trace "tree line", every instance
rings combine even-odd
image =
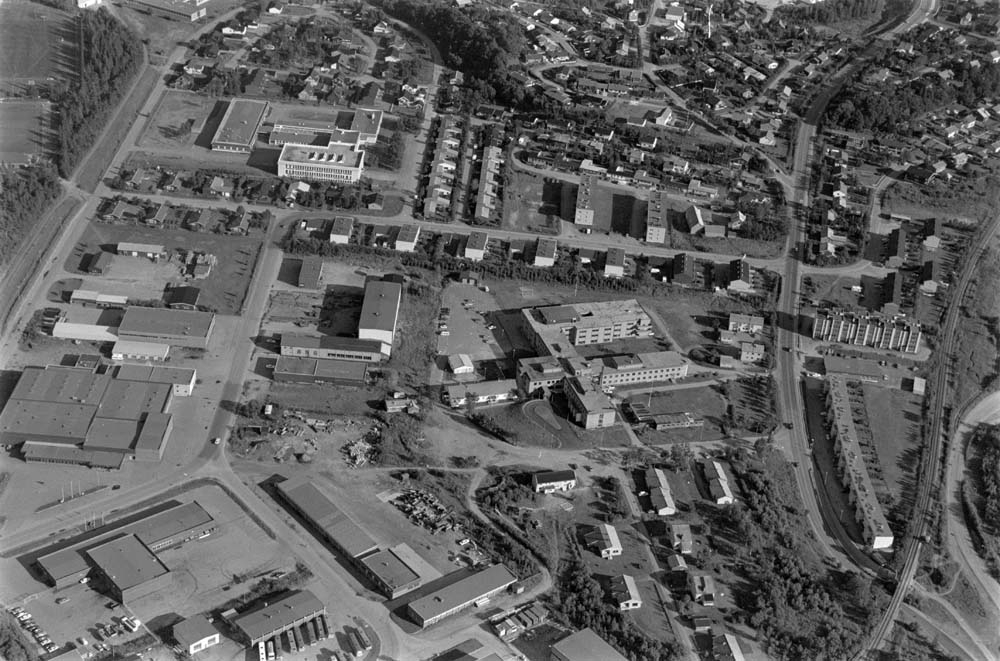
[[[477,5],[461,9],[455,6],[416,0],[378,0],[377,5],[388,14],[425,34],[439,50],[446,66],[463,72],[467,78],[466,83],[476,101],[495,102],[518,107],[525,99],[525,87],[508,76],[508,62],[517,61],[526,48],[526,42],[518,24],[503,13]]]
[[[824,24],[830,24],[859,19],[870,19],[880,17],[885,9],[885,0],[826,0],[813,4],[803,4],[787,5],[778,9],[776,13],[780,15],[805,24],[817,23]]]
[[[83,12],[78,17],[80,59],[82,66],[78,76],[54,97],[58,120],[57,132],[58,144],[57,162],[60,175],[67,177],[95,142],[143,61],[142,46],[137,36],[102,7],[96,12]]]
[[[32,225],[60,195],[61,187],[58,174],[51,164],[43,162],[26,168],[4,171],[0,177],[0,263],[5,262],[20,244]]]

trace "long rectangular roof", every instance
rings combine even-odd
[[[366,556],[362,559],[362,563],[389,588],[393,590],[418,582],[420,577],[391,547]]]
[[[277,484],[277,488],[284,498],[289,502],[315,526],[324,531],[329,538],[351,557],[357,557],[378,547],[375,541],[330,500],[323,492],[305,478],[297,478]]]
[[[373,340],[332,336],[313,336],[297,333],[281,333],[281,345],[285,347],[354,351],[377,353],[381,352],[383,343],[377,340]]]
[[[267,109],[267,102],[244,99],[232,99],[226,111],[212,142],[238,145],[249,147],[255,142],[256,134],[263,116]]]
[[[359,328],[370,329],[375,329],[392,332],[395,330],[402,289],[399,283],[380,280],[373,280],[366,283],[359,324]]]
[[[97,408],[91,405],[11,399],[6,405],[0,418],[0,433],[5,439],[16,440],[20,437],[42,439],[49,441],[76,444],[83,441]]]
[[[592,630],[588,628],[570,635],[552,646],[552,652],[559,652],[559,657],[568,661],[627,661],[626,657],[621,654]]]
[[[276,601],[271,601],[239,615],[233,620],[233,624],[244,632],[246,636],[252,640],[256,640],[275,631],[286,628],[297,621],[318,613],[325,612],[325,607],[314,594],[308,591],[301,591],[292,593]]]
[[[207,337],[210,332],[214,318],[214,314],[207,312],[168,309],[164,308],[133,307],[127,308],[119,327],[119,334],[135,333],[142,335],[151,335],[159,337]]]
[[[487,594],[513,584],[518,579],[502,564],[496,564],[422,597],[408,604],[411,611],[425,622],[466,604],[470,604]]]
[[[110,380],[110,376],[105,374],[96,374],[92,371],[67,368],[51,367],[46,368],[36,367],[26,367],[22,373],[12,394],[10,399],[40,401],[58,403],[96,405],[101,399]]]

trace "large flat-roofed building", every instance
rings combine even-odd
[[[111,354],[113,360],[117,361],[128,360],[135,360],[155,362],[162,362],[166,360],[169,354],[170,348],[169,344],[145,342],[125,341],[120,340],[114,343]]]
[[[607,357],[602,359],[603,365],[598,372],[597,381],[601,388],[605,389],[620,385],[628,385],[676,380],[688,376],[689,362],[680,353],[673,351],[662,351],[629,355]]]
[[[407,610],[412,620],[422,627],[429,626],[474,605],[486,604],[494,596],[514,584],[518,580],[503,564],[497,564],[465,577],[438,590],[422,597],[408,604]]]
[[[313,336],[297,333],[281,333],[281,355],[341,360],[371,362],[378,362],[388,356],[390,351],[390,346],[382,341],[332,336]]]
[[[577,355],[569,346],[607,343],[617,339],[649,337],[652,333],[652,320],[635,299],[616,301],[569,304],[522,309],[522,316],[528,336],[536,350],[543,355]]]
[[[591,629],[587,628],[572,634],[556,643],[551,647],[551,657],[553,661],[628,661],[626,657],[620,653]]]
[[[378,546],[373,539],[341,510],[320,490],[305,478],[297,478],[276,484],[277,491],[284,501],[297,513],[303,517],[321,539],[328,542],[352,561],[376,550]]]
[[[268,102],[243,99],[232,99],[212,140],[211,145],[213,150],[247,153],[251,152],[256,141],[258,131],[268,109]]]
[[[369,280],[366,284],[359,322],[358,335],[359,339],[375,340],[383,343],[391,349],[393,343],[402,295],[402,288],[399,283],[382,280]]]
[[[120,379],[108,374],[98,374],[92,369],[50,366],[45,368],[29,367],[24,370],[0,417],[0,441],[13,445],[20,444],[26,461],[75,464],[105,468],[119,468],[125,458],[132,457],[141,461],[155,461],[161,458],[173,424],[168,410],[174,394],[172,383]]]
[[[305,146],[286,143],[282,148],[278,161],[278,176],[318,181],[332,181],[348,183],[355,183],[360,180],[364,167],[365,152],[346,145],[332,144],[325,146]]]
[[[85,553],[90,548],[98,546],[113,538],[132,535],[153,552],[181,544],[212,532],[216,525],[211,515],[196,502],[182,503],[170,501],[156,507],[148,516],[139,515],[138,519],[118,525],[112,524],[95,538],[89,537],[81,541],[38,556],[35,561],[50,584],[59,587],[73,583],[90,571],[91,563]]]
[[[130,5],[137,9],[162,18],[187,22],[194,22],[206,16],[207,10],[203,5],[209,0],[130,0]]]
[[[594,209],[593,198],[596,179],[593,175],[581,175],[580,184],[578,188],[574,216],[574,224],[587,227],[593,226],[594,220]]]
[[[251,645],[267,640],[326,613],[326,606],[310,591],[296,591],[279,598],[264,601],[249,610],[234,617],[230,622],[245,641]]]
[[[357,361],[289,356],[279,356],[275,364],[273,375],[274,380],[280,382],[331,384],[349,386],[356,386],[365,385],[367,378],[368,366],[366,362]]]
[[[654,191],[650,196],[647,208],[646,234],[645,239],[647,243],[665,243],[668,229],[668,207],[666,203],[666,195],[661,191]]]
[[[215,322],[215,315],[209,312],[174,310],[162,308],[128,307],[118,328],[118,337],[122,340],[163,343],[169,345],[203,349],[207,347]]]
[[[843,484],[850,493],[850,501],[855,510],[855,518],[861,526],[865,541],[873,550],[892,548],[894,538],[874,488],[874,484],[865,461],[865,452],[861,446],[859,434],[854,422],[855,412],[852,403],[859,395],[850,393],[852,387],[847,379],[841,376],[830,376],[826,379],[829,432],[835,441],[834,450],[839,475]]]
[[[384,594],[390,599],[394,599],[415,589],[421,585],[421,579],[419,575],[406,561],[404,554],[412,552],[407,545],[402,544],[396,547],[378,551],[364,557],[358,562],[358,566],[377,587]]]
[[[564,382],[564,391],[567,396],[567,401],[572,420],[586,429],[597,429],[613,426],[616,421],[616,414],[614,406],[607,395],[590,381],[585,378],[575,376],[566,378]]]
[[[560,359],[550,356],[518,359],[517,372],[517,383],[519,388],[529,396],[561,384],[567,373],[566,369]]]
[[[87,554],[104,577],[113,597],[124,604],[154,592],[164,586],[169,571],[153,552],[134,535],[125,535],[88,549]]]
[[[312,120],[275,119],[270,140],[270,144],[294,144],[311,145],[319,139],[342,144],[376,145],[383,118],[382,110],[358,109],[336,109],[322,113],[323,118]]]

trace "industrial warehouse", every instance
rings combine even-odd
[[[100,528],[94,533],[58,543],[58,548],[48,547],[35,557],[34,562],[48,582],[57,588],[72,584],[96,570],[105,577],[114,596],[123,603],[154,591],[161,583],[160,577],[170,571],[155,556],[156,552],[211,533],[216,525],[212,516],[197,502],[182,503],[175,501],[168,501],[125,520]]]
[[[194,388],[197,373],[189,369],[123,365],[112,373],[77,367],[29,367],[24,370],[0,417],[0,438],[5,444],[19,445],[26,461],[72,464],[118,470],[127,458],[143,461],[160,461],[172,430],[173,419],[169,411],[174,396],[190,396]]]
[[[498,564],[474,573],[411,602],[407,607],[408,613],[414,622],[425,628],[474,605],[484,605],[494,596],[516,583],[517,579],[504,565]]]

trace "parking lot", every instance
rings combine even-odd
[[[437,350],[438,358],[431,369],[430,384],[449,383],[464,380],[474,381],[482,378],[474,374],[459,376],[450,373],[447,360],[450,355],[466,354],[473,363],[503,359],[509,343],[504,341],[506,331],[505,326],[496,320],[498,308],[493,295],[472,284],[450,284],[443,292],[441,308],[437,320]]]

